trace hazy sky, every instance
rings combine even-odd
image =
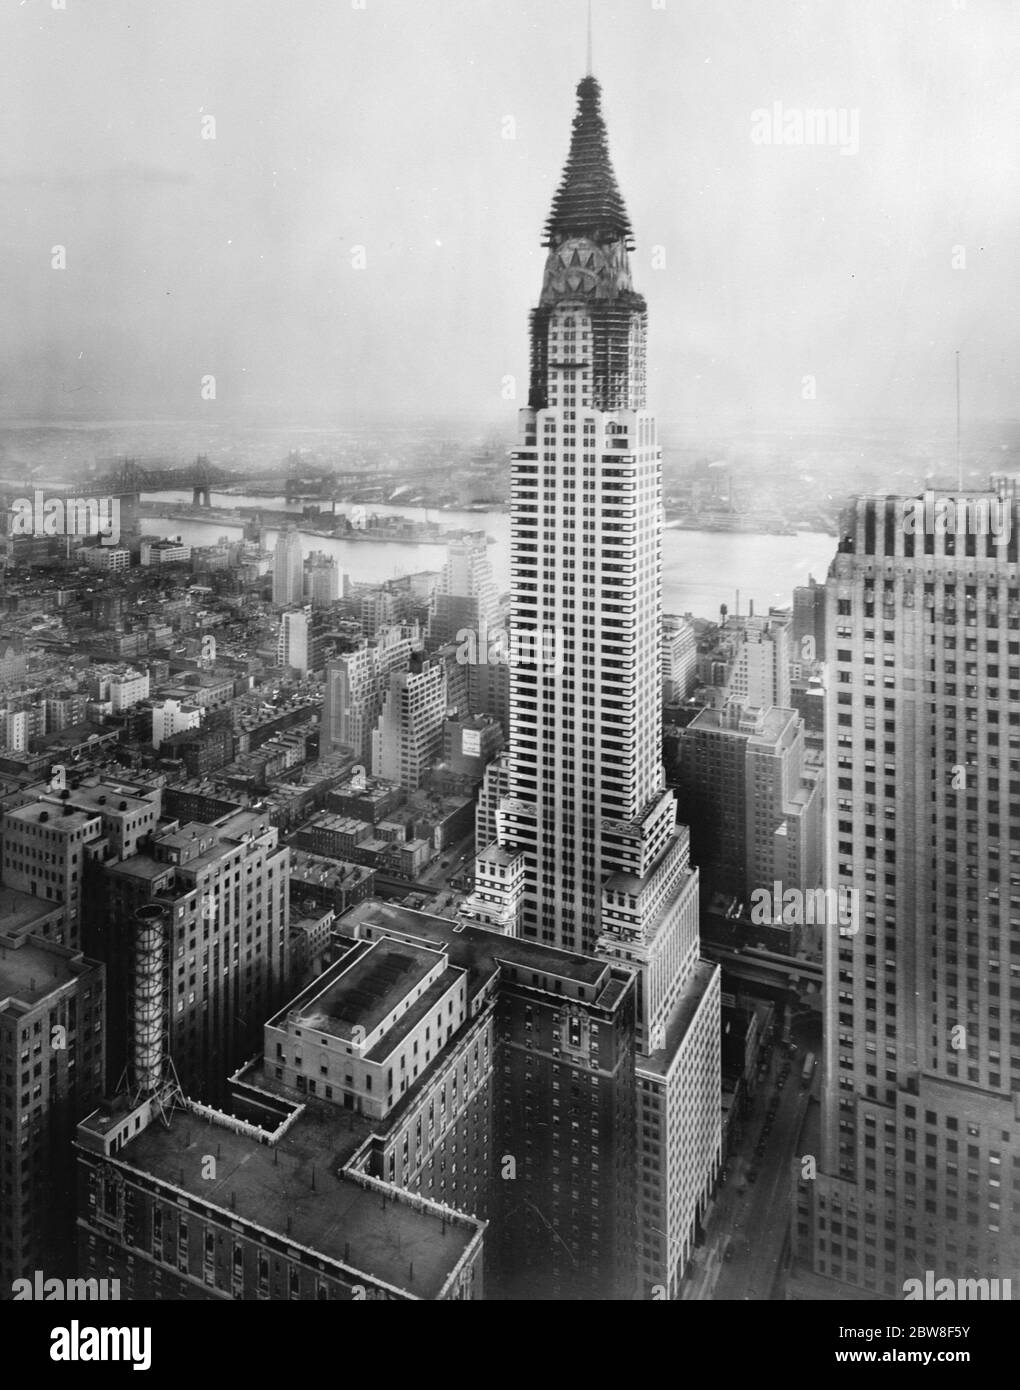
[[[206,0],[21,0],[0,8],[0,416],[178,418],[331,424],[407,409],[444,417],[513,417],[500,385],[511,374],[526,395],[528,309],[537,301],[542,271],[541,228],[567,152],[576,83],[584,71],[585,0],[363,0]],[[595,0],[595,55],[616,169],[639,241],[633,269],[650,306],[650,402],[663,419],[822,424],[887,415],[943,424],[953,413],[953,351],[963,350],[966,411],[977,417],[1016,417],[1020,355],[1020,3],[999,0]],[[858,114],[860,151],[753,142],[751,113],[779,102],[785,110],[827,107]],[[202,375],[215,374],[217,400],[201,400]],[[50,268],[54,245],[66,246],[67,270]],[[816,400],[802,400],[804,376],[816,377]],[[203,116],[215,117],[215,139],[202,139]],[[361,246],[366,268],[353,268],[352,248]]]

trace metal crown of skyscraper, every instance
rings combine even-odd
[[[629,250],[634,250],[633,233],[622,195],[619,189],[609,153],[607,132],[601,109],[601,88],[595,76],[587,75],[577,86],[578,110],[574,119],[571,145],[565,169],[546,224],[544,245],[552,247],[571,236],[587,237],[598,242],[625,241]]]
[[[595,77],[588,75],[577,86],[578,105],[567,162],[545,226],[543,245],[549,249],[540,301],[531,316],[531,366],[529,404],[536,409],[548,408],[554,368],[569,366],[568,355],[555,349],[578,345],[578,340],[550,335],[550,323],[567,301],[582,301],[590,324],[590,354],[573,364],[589,370],[585,382],[590,403],[597,410],[644,408],[644,372],[647,305],[633,289],[628,253],[634,246],[632,228],[610,159],[607,133],[601,110],[601,89]]]

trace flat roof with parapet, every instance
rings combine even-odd
[[[389,927],[435,945],[436,949],[445,950],[452,963],[467,970],[471,995],[505,963],[538,973],[569,981],[593,991],[602,984],[609,985],[611,971],[620,967],[591,957],[469,925],[462,927],[451,920],[390,903],[370,899],[351,908],[342,919],[343,927],[348,930],[361,923]]]
[[[242,840],[246,834],[251,834],[258,838],[271,832],[274,828],[271,824],[268,813],[264,810],[257,811],[246,808],[240,808],[222,820],[213,828],[222,840]]]
[[[185,1111],[175,1111],[169,1125],[152,1123],[118,1153],[117,1160],[222,1210],[225,1220],[246,1221],[289,1243],[336,1261],[358,1274],[384,1283],[415,1298],[435,1299],[484,1224],[451,1209],[446,1217],[432,1205],[416,1205],[337,1173],[351,1143],[344,1111],[310,1102],[286,1135],[271,1147],[236,1132],[226,1124],[207,1124]],[[216,1152],[216,1178],[205,1178],[203,1159],[213,1144]]]
[[[446,965],[446,957],[438,950],[384,940],[368,944],[353,960],[348,955],[300,994],[276,1018],[325,1035],[351,1040],[354,1027],[361,1027],[367,1036],[440,965]]]
[[[58,946],[51,946],[22,936],[14,943],[0,936],[0,1011],[9,1002],[16,1001],[32,1007],[59,988],[80,976],[81,969],[72,968],[72,962],[85,960],[78,953]]]
[[[189,821],[178,830],[162,832],[158,837],[160,845],[175,848],[192,848],[197,840],[206,840],[214,845],[218,842],[221,828],[196,821]]]
[[[13,936],[28,935],[49,917],[62,917],[64,910],[63,902],[50,901],[10,888],[2,887],[0,891],[0,932]]]
[[[661,863],[666,854],[672,849],[676,836],[686,832],[686,827],[678,827],[657,859],[648,874],[644,877],[622,871],[615,872],[606,879],[603,885],[604,891],[621,894],[636,899],[651,886],[655,870]],[[678,880],[668,903],[661,908],[656,920],[661,921],[663,915],[684,889],[696,871],[688,865]]]
[[[225,833],[223,827],[190,823],[179,830],[160,833],[157,837],[158,846],[181,850],[196,848],[201,840],[206,840],[206,848],[186,857],[182,854],[179,862],[172,860],[163,861],[163,867],[174,867],[193,877],[204,869],[218,864],[236,849],[241,842],[239,837]]]
[[[637,1056],[636,1067],[639,1072],[664,1077],[672,1068],[678,1050],[684,1041],[691,1023],[703,1001],[719,968],[715,963],[699,959],[687,981],[680,999],[676,1005],[666,1027],[664,1045],[647,1057]]]
[[[139,796],[136,791],[124,788],[115,783],[106,782],[95,785],[82,785],[70,792],[70,799],[77,805],[83,804],[93,807],[97,813],[120,811],[120,802],[126,802],[123,814],[154,808],[155,798]],[[100,805],[100,798],[105,799]]]
[[[173,872],[175,866],[171,863],[157,861],[146,854],[135,854],[122,861],[108,864],[107,872],[118,877],[134,878],[150,881]]]
[[[477,858],[487,863],[509,867],[519,856],[519,852],[508,850],[494,842],[478,854]]]
[[[726,723],[724,712],[712,707],[703,708],[687,728],[692,730],[713,732],[725,736],[749,740],[758,744],[773,744],[779,739],[792,719],[797,718],[797,712],[788,708],[774,706],[759,712],[761,716],[759,729],[744,728]],[[749,724],[751,720],[745,719],[745,724]]]
[[[381,1065],[432,1011],[454,987],[455,978],[464,977],[465,971],[448,963],[446,969],[411,1006],[398,1017],[391,1027],[367,1054],[367,1060]]]
[[[355,846],[359,853],[372,853],[381,854],[390,848],[391,842],[372,837],[358,842]]]
[[[99,819],[99,810],[90,812],[72,808],[69,814],[65,814],[64,808],[70,802],[57,802],[50,800],[36,800],[7,811],[6,815],[21,821],[31,821],[38,822],[41,814],[46,812],[49,828],[58,827],[67,832]]]

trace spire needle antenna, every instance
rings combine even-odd
[[[963,487],[963,474],[961,444],[961,417],[960,394],[960,353],[957,349],[956,354],[956,445],[958,490],[962,495]]]

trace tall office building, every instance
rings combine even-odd
[[[661,641],[662,700],[664,705],[680,705],[693,690],[696,679],[697,655],[697,643],[693,627],[686,618],[664,614]]]
[[[240,811],[215,825],[190,822],[155,835],[150,844],[104,869],[98,909],[86,924],[85,939],[91,954],[106,964],[109,993],[119,1006],[111,1010],[107,1035],[108,1091],[117,1091],[131,1056],[137,1023],[134,977],[139,908],[162,907],[167,923],[158,961],[166,1046],[187,1095],[215,1100],[221,1095],[226,1075],[256,1050],[264,1017],[281,1003],[289,980],[289,851],[264,813]]]
[[[401,606],[398,600],[398,595],[386,587],[376,587],[362,594],[360,601],[360,619],[363,637],[371,643],[387,629],[399,623]]]
[[[418,790],[435,762],[441,757],[443,745],[443,728],[447,710],[446,673],[443,663],[434,659],[423,661],[412,660],[411,670],[390,673],[377,727],[373,734],[372,772],[374,776],[398,783],[408,791]]]
[[[442,651],[447,664],[449,703],[466,715],[489,715],[500,721],[505,735],[509,727],[509,653],[503,612],[485,540],[471,539],[452,544],[431,598],[427,637],[429,651]]]
[[[295,525],[291,524],[279,533],[274,554],[273,583],[273,604],[279,606],[294,606],[303,604],[304,577],[303,556],[300,534]]]
[[[75,949],[81,942],[83,916],[87,914],[95,887],[96,866],[135,854],[140,841],[154,830],[160,815],[161,792],[104,780],[55,790],[47,783],[26,789],[23,803],[5,812],[2,819],[3,849],[2,861],[4,886],[60,906],[63,918],[60,931],[48,925],[44,934]]]
[[[310,558],[308,573],[308,582],[309,596],[314,609],[327,609],[340,597],[343,586],[343,574],[335,558],[316,551]]]
[[[837,1291],[850,1284],[875,1297],[903,1298],[907,1279],[1014,1277],[1020,1264],[1020,521],[1015,482],[981,495],[929,494],[933,513],[963,515],[970,533],[938,534],[936,525],[915,532],[918,499],[859,499],[846,519],[826,587],[829,676],[825,733],[829,803],[827,883],[857,889],[863,918],[857,935],[829,936],[826,955],[826,1033],[818,1178],[799,1183],[798,1263]],[[1001,538],[976,532],[994,509],[1011,523]]]
[[[809,575],[807,586],[796,586],[793,591],[793,614],[791,634],[792,645],[791,659],[795,661],[822,661],[826,658],[825,639],[825,586]]]
[[[421,646],[417,624],[407,624],[381,630],[375,643],[368,643],[355,652],[346,653],[327,662],[324,716],[326,742],[330,749],[349,747],[364,768],[371,768],[373,754],[373,738],[391,673],[408,669],[412,653]]]
[[[546,225],[547,258],[540,304],[531,314],[531,378],[529,407],[520,413],[521,445],[512,455],[511,635],[522,649],[532,635],[539,659],[511,666],[510,796],[502,807],[503,846],[525,855],[527,883],[521,933],[571,949],[593,950],[599,934],[602,885],[613,871],[645,875],[663,852],[676,823],[673,796],[665,790],[660,762],[661,462],[654,418],[645,411],[646,305],[632,286],[627,252],[634,247],[630,223],[612,170],[597,81],[589,75],[578,86],[579,104],[567,166]]]
[[[646,1141],[660,1144],[639,1171],[637,1250],[641,1292],[676,1297],[721,1156],[719,968],[699,961],[697,870],[690,865],[688,831],[676,824],[676,803],[661,766],[661,458],[654,417],[645,410],[646,303],[632,286],[628,255],[634,239],[610,160],[597,80],[589,75],[580,82],[569,158],[546,225],[547,261],[539,306],[531,314],[531,385],[511,474],[511,644],[526,655],[510,666],[510,735],[506,761],[507,794],[499,799],[497,850],[479,845],[475,892],[464,913],[499,930],[601,957],[637,971],[637,1124]]]
[[[277,663],[303,674],[322,669],[326,630],[325,615],[310,604],[288,610],[281,615],[281,623],[277,646]]]
[[[3,882],[8,887],[63,906],[63,929],[57,940],[75,949],[80,943],[84,878],[89,845],[101,837],[102,823],[98,808],[79,808],[47,791],[36,799],[6,812],[3,817]]]
[[[750,707],[788,709],[791,705],[790,676],[790,617],[786,614],[774,614],[764,617],[752,615],[729,615],[721,625],[714,647],[700,654],[698,660],[698,678],[714,705],[721,707],[732,699]]]
[[[795,711],[775,708],[765,710],[732,702],[722,709],[704,708],[680,735],[681,761],[679,775],[682,813],[694,829],[694,852],[708,887],[746,901],[757,888],[771,890],[775,882],[802,890],[814,889],[821,881],[822,767],[806,747],[804,722]]]
[[[287,610],[281,616],[281,623],[277,644],[277,664],[305,674],[309,668],[309,638],[310,610],[304,607]]]
[[[499,596],[485,540],[457,541],[449,546],[447,562],[441,571],[431,598],[428,631],[428,644],[431,651],[450,642],[462,641],[460,634],[466,630],[474,634],[477,643],[484,643],[486,634],[496,631],[499,618]]]
[[[0,935],[0,1111],[3,1115],[2,1164],[0,1168],[0,1290],[9,1298],[13,1279],[32,1276],[37,1268],[53,1276],[74,1274],[68,1264],[73,1226],[73,1162],[71,1145],[76,1125],[103,1095],[105,998],[103,966],[68,948],[31,936]]]

